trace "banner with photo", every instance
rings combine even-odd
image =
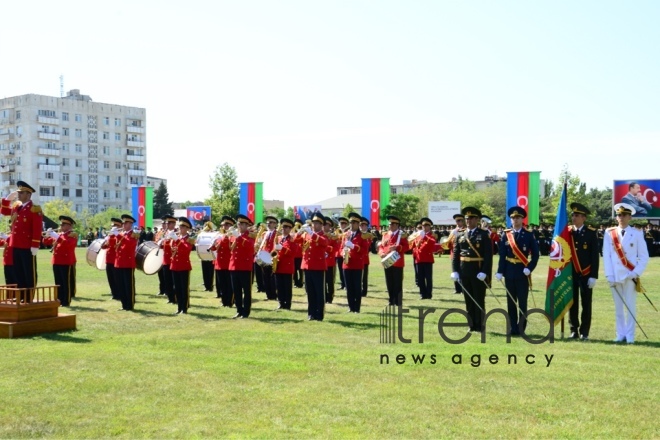
[[[211,206],[191,206],[186,208],[186,217],[190,220],[194,227],[203,227],[203,225],[211,219]]]
[[[660,218],[660,179],[652,179],[650,180],[615,180],[613,186],[613,206],[619,203],[626,203],[632,206],[636,212],[633,218],[652,218],[656,219]]]
[[[307,219],[311,220],[312,217],[315,212],[321,212],[322,208],[322,205],[303,205],[299,206],[293,206],[294,216],[295,216],[294,221],[299,220],[304,223]]]

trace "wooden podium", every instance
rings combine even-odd
[[[7,286],[0,286],[0,338],[9,338],[74,329],[76,328],[76,316],[72,314],[62,314],[58,312],[60,303],[57,298],[58,286],[42,286],[31,289],[21,289],[11,285]]]

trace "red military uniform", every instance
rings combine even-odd
[[[0,247],[3,247],[3,260],[5,280],[6,285],[16,285],[16,280],[13,267],[13,252],[9,244],[9,236],[5,239],[0,239]]]
[[[33,205],[31,200],[22,205],[19,203],[12,207],[7,199],[2,199],[0,211],[1,214],[7,216],[11,215],[11,234],[10,238],[11,242],[10,247],[18,249],[40,248],[43,223],[42,211],[39,205]]]
[[[228,216],[223,216],[223,227],[219,230],[221,235],[218,236],[211,245],[209,250],[217,253],[214,262],[214,267],[216,287],[217,298],[220,298],[223,307],[230,307],[234,304],[234,299],[229,268],[231,253],[230,245],[231,243],[230,237],[225,229],[227,225],[234,225],[234,220]]]
[[[49,235],[43,238],[44,244],[53,246],[52,264],[54,276],[55,284],[59,286],[58,291],[58,296],[61,306],[69,306],[72,296],[75,296],[75,266],[76,260],[75,251],[78,241],[78,234],[70,229],[68,231],[60,233],[56,238]],[[60,216],[63,229],[72,227],[75,223],[71,217],[64,216]],[[54,236],[56,234],[51,232]]]
[[[378,253],[381,258],[386,257],[391,252],[389,247],[395,247],[396,252],[398,252],[401,258],[394,263],[391,267],[398,267],[403,268],[405,264],[404,254],[409,250],[409,244],[407,240],[400,229],[394,232],[389,231],[385,233],[378,248]]]
[[[326,260],[326,253],[328,250],[328,240],[325,236],[322,231],[318,233],[306,234],[303,244],[303,253],[302,270],[320,270],[324,271],[327,269]]]
[[[174,290],[178,307],[178,313],[186,313],[189,306],[189,289],[190,271],[193,269],[190,261],[190,254],[195,244],[195,240],[187,234],[174,240],[170,240],[171,249],[172,251],[170,267],[174,283]],[[190,223],[185,223],[191,227]]]
[[[109,235],[106,239],[102,245],[102,249],[106,249],[106,255],[105,259],[106,265],[110,264],[114,265],[116,258],[116,254],[117,236]]]
[[[230,250],[231,252],[229,266],[229,271],[252,271],[254,256],[254,236],[253,238],[248,231],[236,237],[231,237]]]
[[[117,237],[117,242],[115,246],[116,252],[115,264],[114,265],[116,275],[118,294],[122,302],[122,310],[133,310],[135,302],[135,283],[134,272],[136,265],[136,251],[139,239],[139,233],[135,233],[132,229],[128,231],[122,231]]]
[[[421,238],[417,238],[412,244],[413,256],[418,263],[434,263],[434,256],[433,254],[436,242],[436,241],[431,234],[427,234]]]
[[[53,255],[51,261],[52,265],[72,265],[76,263],[76,258],[75,251],[78,240],[78,234],[73,231],[67,231],[69,232],[59,234],[59,238],[55,239],[49,236],[43,238],[43,241],[46,246],[53,246]]]
[[[238,214],[236,218],[237,220],[240,235],[231,238],[230,249],[231,253],[229,267],[232,288],[237,312],[234,318],[244,319],[249,317],[251,310],[251,300],[252,276],[253,263],[255,240],[256,235],[251,234],[246,230],[240,234],[240,232],[245,226],[251,224],[251,220],[246,215]]]
[[[412,242],[413,255],[417,264],[417,279],[420,291],[420,299],[431,299],[433,287],[433,275],[434,253],[436,245],[436,241],[432,233],[428,230],[432,224],[431,220],[427,218],[423,218],[420,222],[423,226],[425,230],[424,236],[416,239]]]
[[[325,291],[324,279],[327,268],[326,259],[326,254],[329,250],[329,241],[322,230],[318,232],[308,232],[304,235],[302,268],[305,275],[305,289],[308,301],[308,320],[317,320],[322,321],[324,317]],[[313,216],[312,220],[315,229],[320,223],[322,224],[325,220],[321,214],[318,213]]]
[[[344,256],[343,269],[356,269],[363,270],[364,266],[364,248],[368,248],[369,244],[367,240],[363,239],[360,231],[356,231],[355,233],[351,232],[344,233],[343,243],[350,241],[354,244],[354,248],[348,252],[348,259],[346,253]]]
[[[277,253],[277,267],[275,273],[278,274],[282,274],[293,275],[294,271],[294,256],[299,252],[299,247],[290,235],[286,237],[280,236],[277,239],[277,244],[279,244],[283,247]]]
[[[231,241],[229,235],[223,234],[214,241],[208,250],[216,252],[216,257],[214,261],[214,270],[228,270],[229,268],[231,253],[230,245]]]

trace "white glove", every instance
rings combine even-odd
[[[10,202],[15,200],[18,196],[18,191],[12,191],[6,198],[6,200],[10,201]]]
[[[487,275],[485,273],[481,272],[477,274],[477,279],[481,281],[484,281],[487,277]]]
[[[450,278],[454,281],[458,281],[460,277],[458,273],[459,272],[452,272],[450,276]]]
[[[115,236],[119,235],[119,230],[115,227],[113,227],[110,232],[109,235],[111,235]]]
[[[32,247],[31,250],[32,255],[35,256],[36,256],[39,249],[38,247]]]
[[[307,225],[304,225],[302,229],[307,233],[311,235],[313,231],[310,225],[306,224]]]
[[[0,239],[7,239],[8,237],[8,235],[4,233],[0,233]]]
[[[172,231],[171,231],[167,234],[167,238],[170,239],[175,240],[177,239],[177,235],[176,232]]]
[[[424,230],[420,230],[419,236],[420,238],[424,238],[426,234]]]
[[[280,251],[282,249],[282,245],[280,244],[276,244],[274,248],[276,251]]]
[[[638,275],[632,271],[629,271],[627,275],[626,274],[626,279],[634,279],[638,278]]]
[[[525,276],[529,276],[531,273],[531,271],[527,268],[525,268],[523,269],[523,273]]]
[[[497,281],[501,281],[503,279],[503,275],[500,273],[496,273],[496,275],[495,276]]]
[[[346,247],[350,249],[354,249],[355,246],[353,242],[350,241],[346,241],[344,245]]]
[[[52,230],[49,231],[49,236],[54,239],[57,240],[59,238],[59,234],[58,234]]]
[[[239,229],[235,229],[231,231],[231,235],[234,237],[239,237],[241,235],[239,231],[237,230]]]
[[[593,278],[589,278],[587,284],[587,285],[589,289],[593,289],[595,287],[597,279]]]

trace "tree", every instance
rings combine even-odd
[[[166,187],[163,181],[161,181],[159,186],[156,191],[153,198],[153,218],[155,219],[162,218],[164,215],[173,213],[173,208],[172,204],[169,200],[169,195]]]
[[[220,224],[221,215],[230,215],[234,216],[238,214],[239,206],[239,186],[237,182],[237,175],[234,168],[225,163],[217,167],[214,172],[209,181],[209,185],[212,191],[211,197],[205,200],[205,204],[211,206],[213,223]]]
[[[390,204],[383,209],[384,218],[390,215],[397,216],[400,220],[402,226],[411,226],[415,224],[420,217],[419,215],[419,208],[420,198],[411,194],[393,194],[390,199]]]
[[[342,212],[342,216],[344,217],[348,217],[349,214],[353,212],[354,212],[354,210],[353,206],[349,203],[347,203]]]
[[[42,204],[42,210],[44,215],[54,222],[58,222],[59,216],[63,215],[71,217],[76,223],[73,230],[80,231],[84,225],[81,225],[76,212],[72,209],[73,203],[72,201],[65,201],[61,199],[55,199]]]

